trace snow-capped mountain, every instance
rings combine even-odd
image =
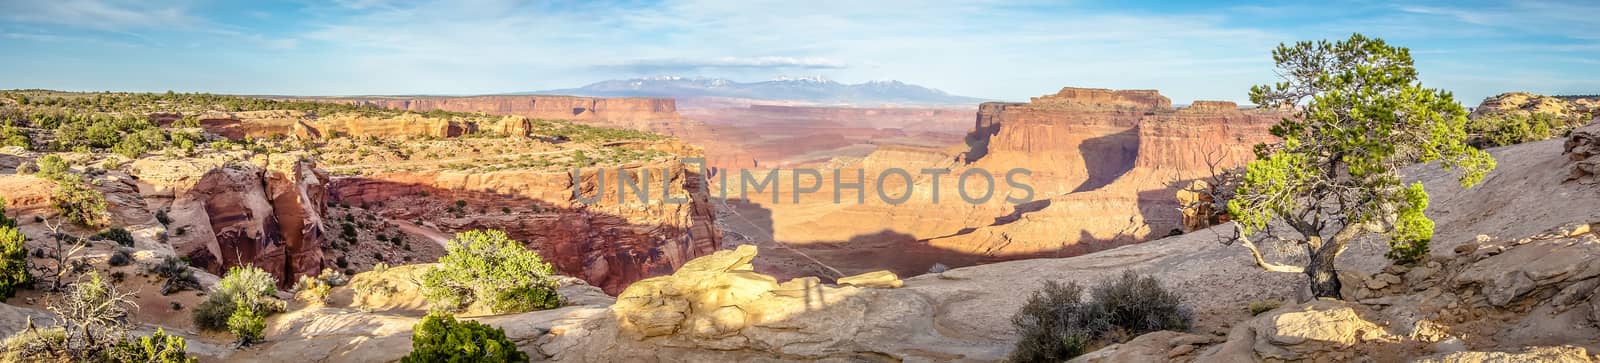
[[[716,97],[784,101],[795,101],[826,104],[861,105],[899,104],[908,105],[952,105],[981,103],[984,99],[954,95],[935,89],[894,81],[873,81],[857,84],[846,84],[819,77],[786,77],[773,80],[747,83],[718,78],[691,78],[662,76],[656,77],[602,81],[577,88],[527,92],[522,94],[553,94],[600,97],[666,97],[673,98]]]

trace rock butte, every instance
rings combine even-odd
[[[1030,103],[983,103],[965,143],[942,148],[910,146],[880,147],[852,167],[867,169],[867,176],[892,166],[915,172],[922,168],[951,168],[951,174],[940,179],[940,204],[931,203],[932,178],[923,176],[914,182],[915,196],[900,206],[877,202],[870,192],[865,204],[833,205],[831,189],[823,189],[824,200],[771,204],[765,196],[750,198],[741,215],[770,214],[775,237],[849,274],[885,267],[902,274],[921,273],[937,262],[951,266],[1039,256],[1069,256],[1166,235],[1170,230],[1183,228],[1175,196],[1178,184],[1211,175],[1211,167],[1236,167],[1253,158],[1253,145],[1273,140],[1267,131],[1284,114],[1240,109],[1231,102],[1201,101],[1182,109],[1173,108],[1167,98],[1152,90],[1118,91],[1099,89],[1065,88],[1058,93],[1034,98]],[[957,176],[973,167],[994,173],[998,185],[991,201],[975,205],[964,203],[956,190]],[[1022,196],[1025,192],[1009,188],[1000,177],[1013,168],[1029,168],[1034,202],[1013,206],[1003,201],[1005,196]],[[757,264],[799,265],[794,261],[771,261],[765,255]],[[891,194],[903,193],[904,184],[885,185]],[[974,196],[981,195],[982,181],[969,186]]]

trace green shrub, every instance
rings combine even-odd
[[[6,215],[5,202],[6,201],[4,197],[0,195],[0,227],[16,227],[16,220],[11,218]]]
[[[37,167],[36,176],[47,179],[54,180],[59,180],[65,178],[68,174],[69,165],[58,155],[50,154],[42,157],[37,161]]]
[[[237,307],[231,300],[223,299],[209,298],[192,309],[192,320],[197,327],[205,330],[218,331],[223,331],[227,329],[227,321]]]
[[[560,295],[552,288],[525,286],[519,286],[497,292],[493,300],[492,311],[499,313],[521,312],[548,309],[560,306]]]
[[[68,220],[86,227],[98,227],[108,223],[107,203],[102,193],[86,185],[82,181],[75,178],[68,177],[58,180],[58,185],[52,196],[56,208]]]
[[[209,330],[226,330],[236,335],[241,345],[247,345],[260,339],[265,317],[284,309],[284,303],[276,299],[276,280],[264,271],[253,266],[232,267],[202,304],[194,309],[193,318],[197,327]]]
[[[132,247],[134,244],[134,240],[132,235],[129,231],[122,227],[114,227],[100,233],[96,237],[100,239],[109,240],[113,241],[124,247]]]
[[[527,354],[519,351],[514,343],[507,339],[502,329],[486,325],[473,321],[458,321],[450,314],[435,312],[424,317],[414,328],[414,334],[412,339],[413,351],[401,360],[407,363],[420,362],[529,362]]]
[[[1482,116],[1467,122],[1466,131],[1473,136],[1471,142],[1480,147],[1496,147],[1543,140],[1561,135],[1584,122],[1587,118],[1567,119],[1544,113],[1534,113],[1530,114],[1506,114]]]
[[[1186,330],[1189,325],[1189,313],[1179,305],[1179,298],[1161,287],[1158,281],[1150,277],[1142,277],[1129,271],[1119,278],[1102,281],[1089,291],[1091,300],[1083,301],[1083,288],[1075,283],[1060,284],[1054,281],[1047,281],[1044,288],[1033,293],[1026,304],[1012,318],[1013,326],[1020,338],[1009,360],[1020,362],[1065,361],[1089,351],[1092,347],[1159,330]]]
[[[108,361],[121,362],[179,363],[189,363],[198,362],[198,358],[187,356],[185,340],[181,337],[167,335],[161,327],[150,336],[146,336],[120,342],[108,352],[107,357]]]
[[[265,316],[260,312],[254,310],[241,308],[234,311],[229,317],[227,321],[227,330],[236,336],[240,345],[248,345],[258,341],[262,340],[265,326],[264,320]]]
[[[485,304],[497,313],[504,313],[553,308],[559,306],[559,297],[556,293],[557,283],[552,277],[554,269],[535,252],[528,250],[519,242],[509,239],[504,232],[491,230],[487,231],[474,230],[457,234],[449,243],[447,255],[439,259],[439,265],[424,273],[421,293],[435,310],[458,311],[474,304]]]
[[[13,226],[0,226],[0,300],[9,298],[15,294],[16,290],[30,285],[33,280],[27,268],[27,251],[25,246],[26,236]],[[0,206],[3,206],[3,201],[0,201]]]

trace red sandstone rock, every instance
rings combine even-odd
[[[266,166],[187,159],[142,159],[134,163],[133,174],[140,177],[141,195],[172,198],[169,214],[174,221],[172,228],[185,228],[187,232],[180,236],[172,236],[171,243],[176,253],[189,257],[193,265],[219,275],[229,267],[249,264],[261,268],[274,276],[281,286],[290,286],[298,275],[316,275],[323,267],[321,249],[326,237],[325,208],[327,177],[317,170],[313,162],[292,154],[282,154],[269,161]]]
[[[872,248],[920,253],[883,253],[881,259],[914,258],[922,262],[937,261],[953,267],[976,262],[1043,256],[1069,256],[1161,236],[1182,225],[1175,196],[1178,184],[1210,175],[1210,162],[1224,168],[1238,166],[1253,158],[1253,145],[1272,140],[1267,131],[1283,115],[1238,109],[1228,102],[1201,102],[1182,110],[1173,109],[1167,99],[1152,91],[1116,91],[1067,88],[1057,94],[1036,98],[1034,103],[986,103],[981,106],[965,152],[946,150],[953,171],[941,179],[940,204],[931,203],[932,177],[917,177],[916,195],[904,204],[888,205],[869,192],[866,204],[835,207],[813,204],[796,207],[771,206],[774,220],[791,220],[773,227],[779,240],[796,242],[805,252],[827,256],[833,248],[850,248],[862,255],[873,255]],[[870,180],[886,167],[920,168],[940,159],[936,149],[881,148],[861,161]],[[974,205],[963,202],[957,192],[955,176],[972,167],[989,171],[1000,184],[990,202]],[[1018,178],[1033,187],[1033,202],[1015,206],[1003,201],[1006,196],[1021,196],[1024,191],[1004,186],[1003,173],[1014,168],[1030,169],[1032,176]],[[930,266],[877,261],[899,273],[914,274]],[[848,273],[864,272],[871,264],[843,262],[834,266]],[[903,183],[890,180],[884,186],[894,195],[903,190]],[[973,183],[969,195],[981,195],[982,183]]]
[[[563,274],[578,277],[613,294],[640,279],[667,274],[692,258],[711,253],[720,247],[720,237],[706,193],[685,171],[681,163],[674,162],[626,167],[626,171],[638,181],[642,172],[651,172],[650,204],[637,203],[632,193],[626,203],[617,202],[617,168],[605,169],[605,197],[598,203],[586,204],[572,198],[573,180],[566,172],[510,171],[471,173],[444,171],[399,173],[337,179],[329,186],[336,201],[354,205],[368,205],[390,218],[405,220],[422,219],[450,232],[478,229],[499,229],[537,250]],[[576,188],[593,197],[600,186],[593,168],[589,169]],[[683,204],[661,203],[663,170],[671,172],[667,193],[689,201]],[[465,202],[467,213],[458,219],[442,210],[458,199]],[[518,210],[510,214],[498,212],[502,206]],[[525,213],[529,206],[537,206],[539,212]]]

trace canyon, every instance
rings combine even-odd
[[[818,275],[835,277],[885,268],[903,274],[916,274],[938,265],[953,267],[1041,256],[1066,257],[1186,231],[1177,199],[1182,185],[1251,160],[1253,145],[1273,140],[1265,131],[1284,114],[1241,109],[1231,102],[1198,101],[1180,109],[1155,90],[1110,90],[1067,87],[1024,103],[986,102],[973,109],[937,108],[832,107],[760,101],[698,98],[682,110],[670,99],[626,98],[612,99],[534,95],[454,97],[386,97],[317,99],[415,111],[442,110],[557,119],[671,135],[702,149],[712,174],[734,179],[711,178],[711,190],[739,190],[739,172],[763,176],[772,169],[819,168],[842,170],[844,183],[861,182],[868,194],[880,187],[875,177],[885,170],[947,169],[951,173],[935,177],[920,175],[909,183],[892,179],[881,187],[896,192],[909,188],[915,196],[896,206],[871,197],[860,203],[833,203],[831,182],[793,202],[789,186],[713,202],[724,221],[717,226],[733,235],[731,245],[747,243],[782,248],[755,261],[758,270],[783,277]],[[997,177],[990,200],[964,204],[956,187],[963,172],[984,170]],[[566,263],[637,264],[638,255],[570,260]],[[1031,190],[1012,190],[1004,174],[1019,167],[1031,173],[1020,178]],[[458,129],[452,135],[474,132],[459,126],[429,125],[426,130]],[[395,175],[401,179],[420,178],[422,187],[438,176]],[[620,287],[584,276],[611,292]],[[944,185],[937,197],[942,203],[932,203],[934,184]],[[1025,196],[1032,200],[1014,205],[1005,199]],[[967,191],[981,196],[980,183],[973,182]],[[407,219],[419,217],[411,213],[389,213]],[[796,176],[781,170],[779,181]],[[782,203],[767,202],[782,193]],[[856,171],[869,178],[854,179]]]
[[[148,158],[135,161],[130,173],[152,196],[171,201],[149,208],[148,214],[159,210],[176,220],[197,222],[185,225],[189,233],[169,238],[177,254],[212,273],[220,274],[229,267],[250,264],[264,268],[286,286],[298,276],[314,276],[324,268],[334,268],[334,257],[322,255],[336,240],[334,228],[343,223],[329,216],[329,206],[340,206],[340,214],[378,220],[349,219],[384,236],[419,229],[442,235],[476,229],[498,229],[538,251],[564,275],[578,277],[613,294],[634,281],[668,273],[688,260],[718,250],[721,238],[698,169],[687,169],[681,158],[702,156],[700,149],[671,140],[598,142],[546,142],[569,128],[519,116],[497,116],[472,119],[430,117],[409,112],[391,116],[344,114],[320,116],[302,111],[209,112],[196,116],[202,130],[234,140],[288,138],[292,143],[323,142],[316,155],[304,152],[269,154],[251,163],[230,162],[228,157],[201,159]],[[652,172],[651,191],[687,201],[680,204],[648,204],[609,198],[586,202],[577,200],[573,190],[616,189],[618,173],[628,173],[637,180]],[[404,233],[419,243],[393,255],[394,261],[369,260],[363,253],[340,253],[338,259],[361,268],[383,261],[391,264],[437,257],[445,241],[414,233]],[[585,151],[596,157],[631,155],[634,159],[600,160],[576,181],[564,167],[533,165],[532,156],[544,163],[569,163]]]
[[[1283,117],[1282,113],[1241,109],[1231,102],[1199,101],[1185,108],[1174,108],[1167,98],[1152,90],[1122,91],[1070,88],[1023,103],[983,103],[962,143],[940,147],[910,146],[881,147],[861,160],[843,165],[845,175],[867,174],[862,182],[869,194],[880,186],[874,176],[891,167],[916,172],[922,168],[949,169],[948,175],[919,175],[909,185],[914,195],[902,204],[885,203],[869,196],[864,203],[833,203],[831,182],[809,199],[772,201],[766,193],[728,204],[745,223],[732,224],[737,235],[758,241],[768,239],[799,253],[770,253],[756,260],[757,269],[786,278],[785,269],[836,277],[885,268],[904,275],[921,273],[937,266],[953,267],[1033,257],[1065,257],[1185,232],[1176,195],[1182,186],[1253,159],[1253,146],[1273,140],[1266,130]],[[964,203],[959,188],[962,173],[983,169],[994,176],[993,197],[981,203]],[[1011,187],[1001,176],[1018,167],[1032,172],[1020,177],[1031,190]],[[908,185],[895,177],[880,185],[892,195],[902,193]],[[970,196],[983,195],[987,185],[978,178],[966,190]],[[1030,197],[1031,201],[1014,205],[1004,199]],[[934,203],[934,184],[940,184],[938,203]]]

